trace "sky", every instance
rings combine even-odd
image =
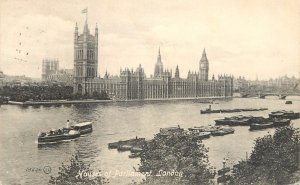
[[[94,34],[96,22],[99,29],[99,67],[98,71],[102,77],[106,70],[112,75],[119,75],[120,68],[126,67],[136,69],[140,63],[148,76],[152,75],[160,46],[164,68],[172,69],[174,75],[175,69],[178,64],[181,77],[185,78],[189,70],[198,72],[202,52],[205,47],[209,64],[209,76],[221,74],[231,74],[235,76],[244,76],[248,79],[267,79],[285,75],[299,77],[300,65],[300,0],[292,0],[179,0],[90,0],[86,1],[74,0],[0,0],[0,70],[9,75],[24,75],[36,78],[41,78],[42,58],[59,58],[61,68],[73,68],[74,26],[78,22],[79,32],[83,30],[85,15],[80,11],[88,7],[88,23],[90,31]]]

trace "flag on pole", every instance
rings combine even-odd
[[[87,13],[87,8],[86,8],[82,10],[81,13]]]

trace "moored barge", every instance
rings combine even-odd
[[[204,114],[217,113],[229,113],[240,112],[255,111],[264,111],[269,109],[267,108],[250,108],[234,109],[214,109],[216,110],[211,109],[211,106],[209,106],[209,108],[204,110],[200,110],[200,114]]]
[[[275,111],[270,113],[269,116],[271,118],[275,118],[290,119],[296,119],[300,118],[300,112],[287,111],[281,110],[283,111]]]

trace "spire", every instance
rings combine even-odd
[[[96,22],[95,33],[95,35],[98,36],[98,27]]]
[[[207,60],[205,48],[204,49],[202,55],[201,61],[202,60]]]
[[[159,47],[157,59],[157,61],[155,65],[154,73],[154,77],[158,77],[162,75],[163,73],[163,64],[161,60],[161,58],[160,47]]]
[[[160,46],[159,47],[157,61],[157,63],[161,63],[161,59]]]
[[[177,65],[175,73],[175,78],[180,78],[178,65]]]
[[[161,56],[160,51],[160,47],[159,45],[158,55]]]
[[[90,32],[89,31],[87,21],[87,19],[84,26],[84,33]]]
[[[78,33],[78,28],[77,23],[76,21],[75,29],[75,33]]]

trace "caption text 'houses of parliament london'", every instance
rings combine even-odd
[[[91,34],[86,20],[82,34],[78,34],[78,29],[77,22],[75,27],[74,38],[74,93],[79,93],[81,94],[105,91],[112,98],[118,100],[138,100],[157,99],[180,98],[218,97],[228,97],[232,96],[233,90],[233,80],[232,76],[224,75],[219,75],[217,79],[212,75],[212,79],[208,79],[209,67],[209,63],[206,54],[205,49],[203,50],[202,57],[199,63],[199,72],[189,72],[186,79],[180,78],[179,68],[177,66],[174,77],[171,70],[164,70],[159,49],[158,54],[157,61],[155,65],[154,75],[149,78],[147,78],[141,65],[134,71],[127,68],[123,70],[120,69],[120,76],[110,76],[106,73],[103,78],[98,77],[98,29],[96,25],[94,36]]]

